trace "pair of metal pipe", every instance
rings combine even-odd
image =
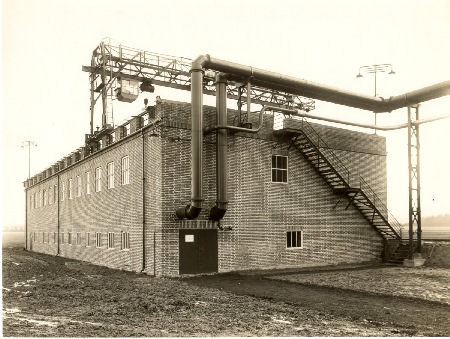
[[[207,55],[201,55],[192,62],[191,77],[191,127],[192,139],[191,143],[192,161],[192,171],[191,186],[192,194],[191,203],[185,207],[177,209],[176,214],[179,219],[196,219],[202,210],[203,196],[202,192],[203,182],[202,164],[203,160],[203,133],[202,129],[203,123],[203,73],[205,68],[228,74],[233,78],[252,78],[252,84],[270,89],[278,90],[311,98],[362,109],[377,113],[384,112],[389,112],[396,109],[413,105],[450,94],[450,80],[387,99],[368,96],[317,83],[251,67],[214,58]],[[218,199],[215,211],[210,213],[217,219],[223,212],[224,202]],[[219,132],[232,127],[223,125],[219,121],[218,135],[224,136]],[[375,128],[374,125],[366,128]],[[247,128],[244,132],[250,132]],[[222,154],[219,158],[224,159]]]

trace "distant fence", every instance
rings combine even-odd
[[[450,241],[450,229],[446,230],[426,230],[422,231],[422,240],[446,240]]]

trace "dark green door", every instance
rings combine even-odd
[[[218,250],[217,229],[179,229],[179,270],[180,274],[214,273],[218,271]]]

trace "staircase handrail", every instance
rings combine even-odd
[[[305,118],[301,119],[302,126],[302,130],[311,142],[318,148],[322,148],[321,152],[328,154],[324,154],[326,159],[331,162],[331,164],[338,173],[342,178],[347,186],[350,187],[350,172],[347,168],[343,163],[322,138],[320,135],[311,125]],[[313,137],[317,139],[317,145],[308,133],[312,133]]]
[[[393,215],[388,209],[387,207],[370,186],[364,179],[361,175],[358,175],[360,186],[361,191],[369,198],[374,206],[386,220],[394,231],[400,236],[402,228],[401,224]]]

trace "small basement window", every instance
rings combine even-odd
[[[303,248],[303,232],[299,230],[297,231],[287,231],[286,234],[286,248]]]
[[[108,244],[107,248],[109,249],[114,248],[114,233],[112,232],[108,232]]]
[[[288,158],[287,156],[279,155],[272,155],[272,182],[278,182],[287,183],[288,179]]]

